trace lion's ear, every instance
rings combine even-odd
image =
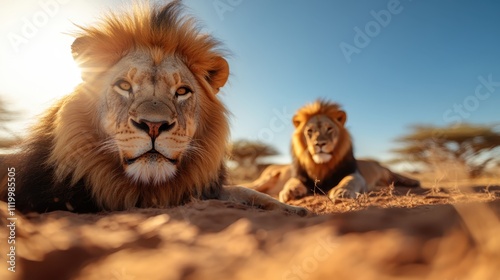
[[[87,37],[77,37],[71,45],[71,49],[73,58],[78,65],[81,71],[82,80],[86,80],[92,66],[90,56],[91,58],[91,48]]]
[[[88,74],[87,68],[89,68],[88,61],[89,63],[88,52],[88,47],[87,38],[83,37],[79,37],[74,40],[74,41],[71,46],[72,55],[74,60],[78,65],[81,71],[81,76],[84,81],[88,78]]]
[[[215,93],[218,93],[220,88],[224,86],[228,79],[229,75],[229,66],[227,62],[224,58],[218,56],[213,59],[210,69],[208,71],[208,75],[207,79],[212,88],[215,90]]]
[[[80,68],[82,72],[82,78],[84,81],[88,78],[90,74],[101,72],[106,70],[109,65],[111,65],[119,59],[119,54],[110,52],[108,50],[104,49],[102,45],[91,43],[95,41],[91,38],[84,36],[82,36],[75,39],[71,46],[71,49],[73,58]]]
[[[71,46],[72,55],[74,60],[78,62],[78,60],[80,60],[85,48],[86,42],[84,41],[86,41],[85,37],[79,37],[75,39]]]
[[[344,111],[341,110],[336,112],[335,119],[342,125],[344,125],[347,119],[347,115],[345,111]]]
[[[298,115],[294,115],[292,119],[293,124],[296,129],[299,125],[300,125],[301,121]]]

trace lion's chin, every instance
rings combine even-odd
[[[324,153],[320,153],[318,154],[314,154],[312,157],[315,163],[318,164],[323,164],[329,162],[331,160],[332,156],[331,154]]]
[[[141,157],[128,164],[126,164],[125,169],[126,174],[134,180],[134,182],[141,182],[147,184],[158,184],[162,183],[175,176],[177,171],[176,161],[170,160],[163,157],[158,157],[154,159],[147,157]]]

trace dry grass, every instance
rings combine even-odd
[[[340,213],[351,211],[361,210],[369,207],[392,208],[413,208],[419,206],[423,206],[476,202],[489,202],[500,198],[500,186],[477,187],[469,188],[440,188],[436,187],[432,188],[405,188],[388,186],[369,193],[359,194],[356,199],[338,199],[334,201],[323,195],[315,195],[303,198],[290,204],[304,206],[308,208],[313,212],[317,214]]]

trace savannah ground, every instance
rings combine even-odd
[[[124,212],[79,215],[62,211],[43,214],[17,215],[16,240],[16,272],[7,271],[7,262],[2,262],[3,268],[0,272],[0,279],[451,279],[500,279],[500,179],[494,175],[474,180],[445,177],[438,174],[417,174],[425,189],[410,189],[386,187],[353,200],[332,201],[321,195],[304,198],[292,203],[306,207],[312,212],[308,217],[298,217],[275,211],[265,211],[247,206],[213,200],[193,202],[185,206],[168,209],[135,209]],[[2,223],[7,219],[6,205],[2,202],[1,209]],[[6,241],[1,241],[2,258],[6,258]],[[2,226],[0,237],[8,235],[6,227]]]

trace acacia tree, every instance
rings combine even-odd
[[[469,177],[476,177],[482,174],[487,166],[491,163],[500,162],[500,132],[497,125],[482,125],[463,123],[465,124],[441,127],[429,125],[415,125],[411,127],[411,133],[396,139],[402,146],[391,151],[399,156],[391,162],[400,162],[407,161],[423,163],[424,165],[431,166],[436,162],[453,161],[460,163],[467,168]]]
[[[251,179],[257,175],[258,175],[259,169],[258,160],[264,157],[278,155],[278,151],[273,147],[267,144],[258,141],[244,140],[238,140],[233,142],[231,146],[231,155],[230,159],[236,164],[236,168],[238,175],[241,179]]]
[[[278,154],[277,150],[273,147],[267,144],[258,141],[244,140],[238,140],[232,143],[231,152],[231,158],[240,165],[257,165],[257,160],[263,157],[276,155]]]

